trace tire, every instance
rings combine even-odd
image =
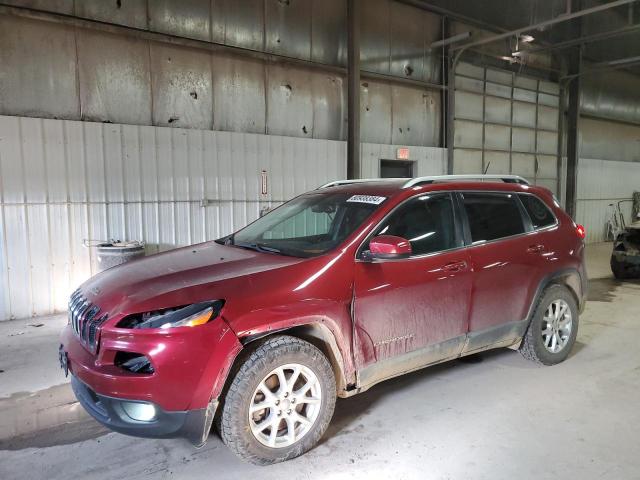
[[[579,323],[577,303],[573,295],[565,286],[554,284],[544,290],[535,308],[528,328],[519,350],[523,356],[527,359],[543,365],[554,365],[566,360],[575,342]],[[554,316],[556,311],[560,312],[559,317]],[[567,323],[567,312],[571,316]]]
[[[625,279],[629,277],[624,265],[622,262],[618,261],[616,257],[612,255],[610,262],[611,269],[613,274],[615,278],[621,280]]]
[[[224,398],[218,425],[222,440],[234,453],[244,460],[257,465],[267,465],[295,458],[311,449],[323,435],[333,415],[336,397],[335,377],[330,363],[321,351],[313,345],[296,337],[286,336],[278,336],[269,338],[252,351],[241,365],[232,381]],[[267,406],[250,414],[249,410],[252,405]],[[297,370],[298,374],[293,385],[288,385]],[[280,374],[284,375],[286,385],[283,389]],[[278,425],[275,430],[268,425]]]

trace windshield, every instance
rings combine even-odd
[[[245,228],[226,238],[221,239],[220,243],[272,253],[301,257],[310,257],[323,254],[336,247],[358,227],[387,198],[375,196],[354,195],[346,193],[325,193],[310,193],[296,198],[267,214]]]

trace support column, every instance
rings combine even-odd
[[[567,139],[567,160],[565,209],[570,216],[575,219],[577,195],[577,182],[579,151],[578,135],[579,127],[580,109],[581,76],[570,78],[566,87],[566,93],[568,96],[568,102],[567,125],[566,131]],[[568,75],[579,74],[581,64],[582,50],[579,46],[568,55]]]
[[[446,78],[447,82],[446,99],[446,138],[447,158],[447,174],[454,174],[454,160],[455,114],[455,81],[456,55],[449,47],[446,62],[447,69]]]
[[[361,20],[360,5],[360,0],[348,0],[347,5],[348,43],[347,88],[347,104],[348,114],[347,137],[347,179],[356,179],[361,177],[360,160],[360,24]]]
[[[448,88],[443,88],[441,91],[441,110],[440,139],[439,146],[446,149],[450,142],[449,137],[448,102]],[[440,51],[441,57],[441,85],[444,87],[448,87],[449,68],[448,45],[443,44]],[[441,23],[441,41],[443,42],[450,37],[450,22],[448,17],[444,16],[443,15]]]

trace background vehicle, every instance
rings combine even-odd
[[[627,226],[623,222],[623,228],[614,239],[613,248],[610,263],[613,274],[618,279],[636,278],[640,277],[640,219],[639,219]]]
[[[406,180],[338,181],[292,200],[240,231],[223,239],[142,259],[108,270],[87,282],[71,297],[71,322],[62,335],[61,360],[74,376],[72,382],[80,402],[96,419],[116,431],[143,436],[185,436],[197,444],[204,443],[215,417],[223,440],[239,457],[265,465],[292,458],[310,449],[324,433],[333,413],[336,396],[346,397],[364,391],[380,381],[431,365],[492,348],[511,347],[540,364],[553,365],[566,359],[575,340],[585,297],[584,231],[563,212],[547,189],[530,186],[518,176],[481,177],[495,182],[468,181],[479,177],[447,176]]]

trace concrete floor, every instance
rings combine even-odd
[[[261,476],[260,479],[363,478],[506,479],[521,478],[640,479],[640,349],[636,346],[640,333],[640,282],[618,282],[612,279],[607,265],[611,244],[588,247],[588,264],[591,280],[590,301],[582,317],[577,342],[568,361],[555,367],[537,367],[510,350],[496,351],[427,369],[379,385],[363,394],[337,402],[334,420],[320,445],[304,456],[283,464],[261,468],[244,464],[229,452],[215,435],[204,448],[197,451],[181,440],[142,440],[106,432],[79,411],[74,422],[49,428],[45,420],[38,432],[0,441],[0,480],[18,479],[197,478],[235,479]],[[21,404],[38,397],[43,405],[53,389],[67,389],[55,367],[55,338],[49,333],[51,345],[41,343],[49,326],[29,327],[32,321],[0,328],[0,392],[0,427],[9,402]],[[14,359],[33,357],[25,346],[33,341],[42,348],[36,352],[44,369],[22,365]],[[11,393],[30,389],[44,389],[32,394]],[[22,329],[25,334],[8,338],[8,334]],[[35,369],[43,375],[30,376]],[[57,316],[49,321],[61,322]]]

